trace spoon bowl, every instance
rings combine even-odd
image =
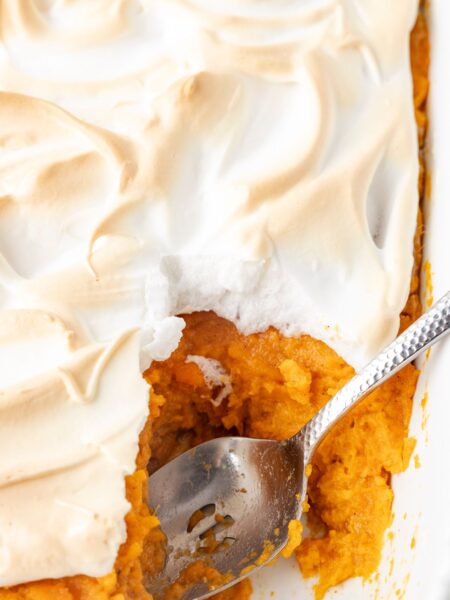
[[[167,588],[194,559],[201,560],[231,580],[221,586],[221,590],[245,577],[249,569],[257,565],[260,558],[265,562],[274,558],[287,543],[289,522],[301,516],[301,504],[306,494],[306,482],[301,450],[293,439],[283,442],[235,437],[224,437],[207,442],[185,453],[170,463],[170,468],[162,468],[151,477],[152,490],[151,501],[155,508],[169,542],[167,563],[163,572],[151,582],[151,592],[156,600],[163,600]],[[186,590],[183,600],[206,598],[214,593],[207,582],[199,582]]]

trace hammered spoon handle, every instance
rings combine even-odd
[[[447,292],[433,307],[416,321],[350,380],[307,424],[298,435],[299,440],[304,452],[304,460],[308,461],[317,446],[332,426],[354,405],[398,371],[435,343],[450,330],[450,292]]]

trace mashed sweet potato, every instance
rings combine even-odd
[[[145,376],[155,389],[151,399],[152,418],[141,435],[137,471],[126,480],[127,497],[133,506],[126,518],[128,540],[121,547],[113,573],[99,579],[82,576],[30,583],[0,590],[0,600],[152,600],[143,586],[143,572],[158,569],[164,558],[163,537],[145,502],[147,483],[146,466],[152,449],[151,468],[155,468],[189,447],[214,436],[230,433],[281,439],[293,434],[352,376],[353,370],[323,343],[306,336],[289,340],[273,329],[247,337],[240,334],[233,325],[211,313],[199,313],[186,316],[187,323],[181,345],[167,361],[154,364]],[[407,435],[417,371],[410,365],[366,399],[334,428],[315,455],[308,491],[310,505],[309,522],[313,535],[305,539],[295,553],[304,576],[318,575],[317,598],[321,599],[329,588],[355,575],[368,576],[378,567],[385,531],[391,521],[392,490],[390,484],[391,475],[406,469],[414,445]],[[415,107],[421,150],[424,142],[426,127],[425,105],[428,91],[428,38],[425,20],[420,15],[411,39]],[[230,376],[232,392],[216,407],[218,390],[208,386],[199,367],[186,361],[187,354],[205,356],[219,360]],[[421,221],[420,215],[416,239],[416,268],[412,276],[411,294],[402,316],[402,329],[419,314],[418,281],[420,254]],[[248,600],[252,585],[246,581],[216,596],[216,600]],[[421,156],[420,194],[424,194],[425,180],[424,163]]]
[[[308,336],[287,339],[274,329],[248,336],[241,335],[233,324],[210,313],[197,313],[184,316],[186,323],[183,338],[178,348],[166,362],[153,364],[147,376],[162,403],[161,414],[153,423],[152,452],[152,467],[157,468],[183,450],[225,432],[249,436],[282,439],[295,434],[313,415],[353,374],[353,370],[332,350],[323,343]],[[378,565],[385,531],[391,520],[392,491],[390,484],[391,475],[402,471],[407,465],[414,444],[406,437],[417,374],[414,367],[409,366],[366,399],[331,432],[314,457],[309,487],[310,523],[318,537],[304,540],[297,551],[297,557],[305,576],[319,574],[318,598],[330,587],[354,575],[369,576]],[[219,390],[207,384],[197,364],[186,361],[189,355],[204,356],[219,361],[229,376],[233,392],[217,406],[213,404]]]

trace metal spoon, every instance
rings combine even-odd
[[[230,437],[216,439],[205,443],[179,456],[150,476],[150,505],[155,508],[168,541],[166,562],[162,572],[146,582],[147,590],[153,594],[155,600],[164,600],[172,583],[176,581],[187,567],[195,561],[202,560],[227,577],[213,589],[206,580],[180,588],[176,597],[180,600],[202,600],[244,579],[248,574],[276,557],[287,543],[289,522],[300,518],[307,488],[307,467],[317,446],[329,430],[351,407],[446,334],[450,327],[450,292],[449,292],[375,358],[340,390],[297,435],[285,441],[278,441]],[[211,538],[218,549],[207,552],[204,547]]]

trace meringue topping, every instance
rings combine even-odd
[[[178,314],[211,309],[248,333],[274,326],[287,335],[310,334],[326,342],[357,368],[394,337],[409,289],[416,219],[418,163],[408,48],[409,34],[417,12],[417,0],[368,0],[42,0],[5,0],[1,3],[0,84],[0,425],[0,585],[80,574],[99,576],[111,571],[120,544],[125,538],[125,475],[134,471],[140,431],[147,417],[148,390],[140,374],[152,360],[166,359],[178,344],[184,323]]]

